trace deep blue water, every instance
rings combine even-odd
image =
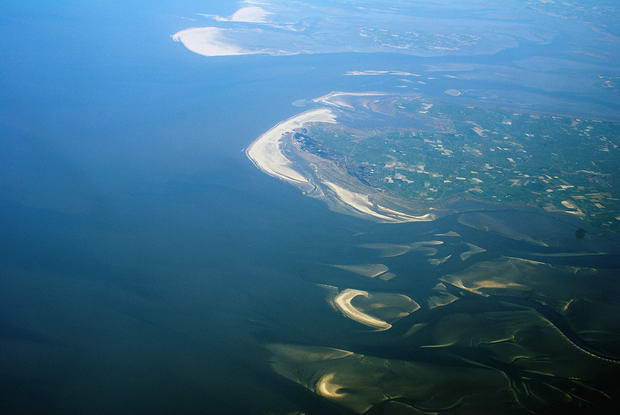
[[[295,257],[326,247],[367,223],[328,212],[321,204],[260,173],[247,160],[241,150],[270,125],[298,110],[289,104],[296,99],[330,92],[316,72],[321,59],[278,60],[277,64],[260,57],[207,61],[172,42],[169,36],[187,25],[177,16],[200,11],[199,2],[126,3],[122,2],[12,2],[0,5],[2,46],[0,120],[2,135],[0,195],[0,334],[3,413],[215,413],[259,412],[270,407],[287,406],[284,398],[265,385],[266,370],[251,334],[251,318],[261,306],[300,292]],[[295,86],[304,78],[303,97]]]
[[[348,413],[271,374],[257,333],[280,333],[279,341],[317,338],[339,327],[315,282],[325,283],[323,263],[363,260],[363,253],[353,248],[362,233],[392,241],[407,240],[433,230],[446,231],[458,226],[452,218],[434,225],[384,227],[330,212],[321,202],[304,197],[298,191],[257,171],[241,150],[273,124],[299,111],[290,102],[339,90],[368,87],[340,74],[358,67],[360,56],[243,57],[207,59],[188,52],[168,37],[188,24],[179,18],[200,11],[227,13],[235,7],[233,2],[209,2],[31,1],[4,0],[0,6],[0,140],[0,408],[4,413],[51,414],[265,413],[268,409],[290,410],[304,406],[320,413]],[[364,66],[423,65],[432,58],[411,65],[411,58],[384,55],[364,56]],[[403,285],[428,291],[430,283],[421,277]],[[325,321],[323,329],[300,330],[317,321]],[[404,263],[395,265],[405,274],[412,264]]]

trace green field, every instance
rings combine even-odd
[[[297,133],[296,139],[304,150],[331,160],[364,183],[394,196],[415,202],[422,206],[444,206],[450,202],[466,199],[540,207],[548,211],[561,211],[578,217],[591,226],[620,231],[620,201],[618,197],[618,172],[620,165],[620,124],[613,122],[528,113],[436,102],[426,99],[391,100],[393,125],[416,124],[420,127],[383,127],[369,130],[368,115],[361,116],[359,124],[366,128],[356,128],[356,122],[334,125],[316,125]]]

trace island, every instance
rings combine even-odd
[[[590,227],[615,231],[620,230],[620,200],[615,194],[620,166],[620,122],[492,107],[461,101],[457,91],[449,90],[441,97],[430,97],[417,93],[404,94],[383,92],[333,92],[311,101],[314,108],[279,124],[258,138],[247,150],[248,157],[264,172],[299,187],[308,196],[324,200],[333,210],[385,223],[430,221],[455,211],[454,204],[465,200],[488,205],[535,208],[574,217]]]

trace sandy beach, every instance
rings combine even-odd
[[[238,46],[231,43],[224,35],[225,30],[217,27],[203,27],[199,28],[190,28],[176,33],[172,35],[172,39],[177,42],[181,42],[187,49],[195,53],[205,56],[223,56],[238,55],[255,54],[261,52],[245,50]]]
[[[294,183],[308,183],[308,179],[292,167],[292,162],[283,154],[281,146],[286,134],[311,122],[318,122],[335,123],[335,115],[328,109],[322,108],[301,113],[278,124],[259,137],[247,148],[246,153],[249,158],[259,169],[268,174],[279,179]]]

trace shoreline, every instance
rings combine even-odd
[[[247,55],[263,53],[260,51],[253,51],[244,49],[229,41],[223,33],[227,30],[217,27],[193,27],[174,33],[171,37],[173,41],[182,43],[184,47],[190,51],[200,55],[211,57],[222,56]]]
[[[309,180],[291,166],[294,164],[282,153],[281,142],[285,137],[286,133],[292,133],[294,129],[301,128],[306,124],[312,122],[319,122],[336,123],[336,117],[330,109],[326,108],[321,108],[303,112],[293,116],[277,124],[261,135],[248,146],[245,151],[246,155],[258,169],[271,176],[282,180],[296,184],[309,183]]]
[[[321,199],[326,202],[331,210],[383,223],[427,222],[435,220],[437,215],[428,211],[418,215],[397,210],[398,204],[371,188],[360,183],[355,183],[355,178],[349,177],[335,166],[330,165],[328,161],[310,153],[299,154],[302,160],[300,167],[296,167],[296,162],[285,155],[285,146],[291,144],[286,140],[289,134],[309,123],[323,123],[338,124],[336,113],[353,107],[346,102],[346,98],[377,97],[390,95],[389,93],[375,92],[348,92],[333,91],[311,101],[324,106],[300,113],[278,123],[254,140],[244,151],[246,155],[255,166],[264,173],[298,187],[308,196]]]

